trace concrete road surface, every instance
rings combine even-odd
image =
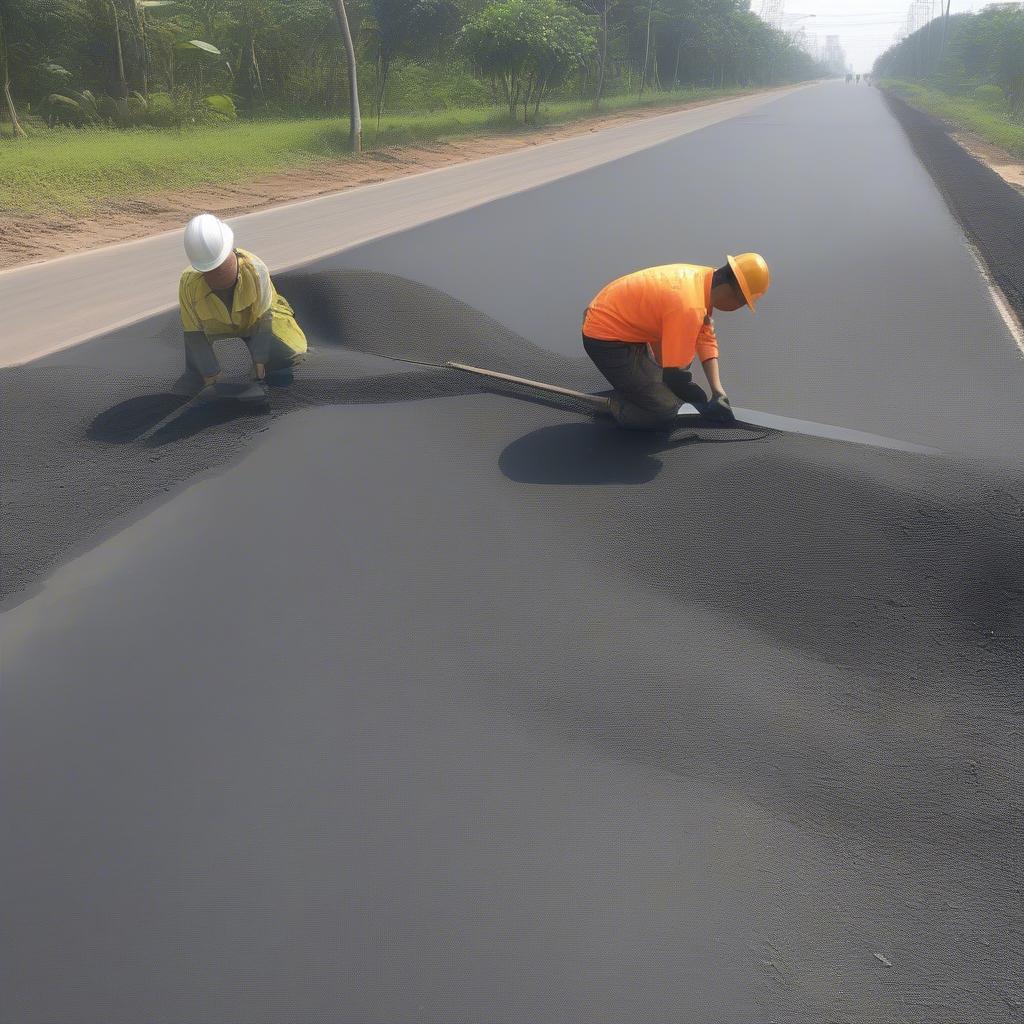
[[[1012,1021],[1020,1019],[1020,680],[1024,675],[1020,354],[957,227],[874,91],[840,84],[807,89],[606,165],[330,257],[278,279],[310,331],[314,354],[267,419],[202,409],[140,440],[175,404],[164,392],[181,359],[171,313],[0,375],[11,445],[4,528],[14,583],[1,621],[0,800],[4,814],[0,1020],[13,1022],[262,1021]],[[710,429],[688,420],[671,436],[630,436],[572,407],[484,390],[454,373],[381,358],[458,359],[596,390],[601,384],[575,347],[581,308],[608,277],[646,262],[714,260],[747,247],[766,253],[776,281],[758,313],[719,316],[724,378],[737,404],[942,448],[937,457],[792,433]]]

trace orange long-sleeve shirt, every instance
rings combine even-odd
[[[703,361],[718,356],[719,351],[713,325],[704,322],[711,312],[710,296],[713,268],[686,264],[671,264],[638,271],[615,280],[602,289],[588,307],[583,324],[583,334],[594,339],[650,344],[657,362],[664,367],[686,367],[698,356]]]

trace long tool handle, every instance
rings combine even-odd
[[[608,398],[581,392],[496,371],[477,367],[452,361],[448,361],[445,365],[455,369],[485,377],[516,384],[537,390],[569,397],[602,411],[608,411],[610,404]]]
[[[135,440],[138,444],[147,442],[158,432],[177,419],[194,406],[207,399],[214,391],[214,384],[209,384],[202,388],[184,403],[180,405],[158,422],[149,428]]]

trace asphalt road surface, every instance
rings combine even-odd
[[[0,792],[4,824],[0,1020],[13,1022],[262,1021],[1017,1021],[1021,1018],[1020,797],[1024,479],[1019,467],[1024,363],[963,237],[878,95],[842,83],[808,89],[602,166],[349,250],[278,278],[311,333],[315,352],[268,419],[200,408],[142,440],[176,402],[164,393],[181,360],[173,315],[162,315],[0,375],[9,444],[5,545],[10,544],[0,715]],[[719,316],[724,379],[737,405],[943,449],[933,456],[794,433],[709,429],[688,420],[671,437],[627,435],[571,406],[485,390],[455,373],[381,358],[460,359],[594,390],[601,385],[577,349],[581,307],[610,276],[671,258],[711,263],[748,247],[766,253],[776,280],[759,313]]]

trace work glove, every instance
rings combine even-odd
[[[730,423],[735,421],[735,415],[732,409],[731,404],[727,396],[723,394],[713,396],[709,402],[701,409],[702,416],[712,421],[722,423]]]

